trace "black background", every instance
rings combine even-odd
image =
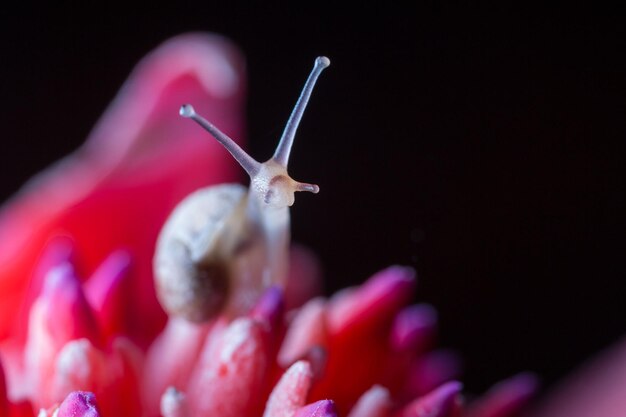
[[[170,1],[166,7],[153,6],[140,12],[120,9],[35,8],[1,16],[0,124],[3,128],[0,161],[0,197],[5,200],[31,175],[80,145],[137,60],[169,36],[192,30],[210,30],[232,37],[247,54],[249,75],[248,134],[250,153],[260,159],[269,157],[316,54],[328,55],[334,64],[323,74],[302,124],[290,164],[295,178],[320,184],[321,194],[300,196],[292,212],[294,238],[311,246],[323,259],[329,291],[360,281],[376,270],[393,263],[413,265],[420,276],[418,300],[433,303],[440,311],[442,345],[460,350],[466,361],[465,381],[472,392],[485,389],[491,382],[521,370],[534,370],[549,384],[626,331],[622,219],[625,213],[623,176],[626,103],[623,14],[612,11],[601,18],[586,8],[561,10],[485,5],[465,6],[426,1],[412,8],[389,5],[364,6],[344,11],[317,4],[272,10],[261,4],[237,7],[201,2],[187,8]]]

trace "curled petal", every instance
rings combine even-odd
[[[101,417],[97,407],[95,395],[89,392],[83,392],[79,391],[70,393],[61,404],[59,407],[57,417]]]
[[[131,264],[131,258],[128,252],[119,250],[113,253],[102,263],[85,284],[85,294],[96,315],[103,334],[106,340],[121,333],[132,334],[132,328],[128,325],[132,315],[128,314],[127,310],[130,303],[130,292],[128,275]]]
[[[35,302],[31,308],[29,320],[28,336],[25,348],[25,370],[27,378],[19,378],[21,386],[13,387],[16,391],[33,399],[38,407],[48,403],[48,398],[51,394],[49,386],[55,372],[55,364],[59,351],[69,342],[79,339],[86,339],[90,345],[101,345],[101,339],[93,312],[84,295],[79,280],[74,274],[72,266],[67,263],[54,268],[48,273],[42,294]]]
[[[393,350],[398,352],[409,351],[418,353],[424,351],[430,344],[434,336],[437,320],[437,314],[434,308],[429,305],[423,304],[408,307],[399,312],[394,320],[391,332],[391,338],[390,342]]]
[[[494,386],[483,396],[475,402],[467,412],[469,417],[510,417],[519,415],[522,409],[534,395],[538,387],[538,380],[533,374],[527,373],[522,373],[511,378],[500,382]]]
[[[269,325],[270,329],[276,328],[282,322],[285,304],[284,301],[283,291],[277,286],[272,286],[265,291],[251,311],[250,316],[255,319],[265,322]]]
[[[394,266],[386,269],[376,274],[357,290],[339,299],[330,305],[329,318],[330,329],[332,333],[340,333],[348,327],[358,328],[363,327],[372,327],[388,320],[404,305],[411,299],[415,283],[414,270],[407,267]]]
[[[396,266],[384,270],[376,274],[359,288],[341,292],[330,300],[327,313],[329,338],[328,345],[328,358],[326,370],[320,382],[313,387],[312,399],[333,398],[341,415],[346,414],[349,409],[358,399],[362,393],[381,380],[386,373],[389,363],[393,358],[389,351],[389,335],[394,318],[398,312],[412,297],[412,290],[415,284],[414,271],[410,268]],[[343,383],[345,376],[350,374],[350,384]]]
[[[161,399],[160,405],[161,417],[189,417],[187,402],[185,394],[177,390],[173,387],[169,387],[164,393]]]
[[[47,242],[36,262],[31,278],[20,305],[20,309],[16,317],[14,317],[13,336],[14,340],[21,344],[25,343],[27,334],[30,306],[41,294],[47,277],[51,270],[60,265],[67,264],[76,265],[76,251],[75,244],[71,238],[62,235],[53,237],[49,242]],[[0,321],[4,319],[0,314]],[[24,278],[29,277],[25,274]]]
[[[107,389],[105,393],[98,398],[102,398],[101,407],[102,411],[105,416],[112,415],[142,415],[142,407],[140,390],[141,372],[143,368],[143,353],[131,340],[124,337],[118,337],[111,343],[111,351],[107,365],[109,368],[109,380],[113,381],[113,385],[111,389]]]
[[[312,381],[313,376],[310,364],[305,361],[298,361],[291,366],[283,375],[270,396],[263,417],[292,417],[296,410],[304,406]]]
[[[180,387],[185,387],[195,365],[210,328],[212,324],[200,325],[193,324],[182,318],[170,318],[164,330],[153,343],[147,352],[143,376],[142,387],[144,406],[148,415],[156,415],[159,405],[157,401],[164,393],[167,387],[171,386]]]
[[[530,416],[537,417],[566,416],[571,417],[598,416],[622,416],[626,407],[626,397],[624,388],[626,384],[626,337],[621,340],[585,364],[552,393]]]
[[[45,310],[44,316],[46,328],[57,346],[76,339],[85,338],[98,346],[102,345],[102,340],[94,313],[85,296],[80,281],[74,272],[73,266],[67,262],[50,270],[46,278],[42,294],[40,298]]]
[[[334,402],[331,400],[321,400],[303,407],[295,412],[294,417],[337,417],[337,413]]]
[[[81,339],[68,342],[59,353],[56,359],[54,372],[49,389],[50,396],[47,400],[48,405],[55,402],[60,402],[73,391],[84,390],[95,391],[106,384],[107,372],[107,361],[104,354],[98,350],[86,339]]]
[[[376,385],[364,393],[351,410],[347,417],[385,417],[390,415],[392,404],[389,392],[386,388]]]
[[[414,401],[403,408],[397,417],[455,417],[459,416],[460,399],[459,394],[462,388],[461,383],[453,381],[442,385],[430,393]]]
[[[264,385],[263,381],[267,371],[269,360],[264,342],[263,325],[257,321],[247,318],[240,318],[231,323],[227,329],[220,334],[218,339],[206,347],[199,362],[195,367],[187,393],[191,415],[195,417],[206,417],[218,415],[224,417],[235,417],[260,414],[263,400],[262,395]]]
[[[429,353],[419,358],[410,366],[404,391],[406,396],[410,398],[423,395],[429,392],[445,382],[457,377],[460,373],[461,367],[461,361],[456,353],[448,350],[441,349]]]
[[[298,311],[290,324],[278,354],[278,362],[281,366],[286,367],[298,360],[304,357],[315,347],[327,348],[327,328],[326,324],[325,301],[321,298],[315,298],[307,303]]]
[[[6,384],[2,362],[0,357],[0,416],[7,416],[8,414],[9,404],[7,396]]]

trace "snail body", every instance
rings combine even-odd
[[[289,207],[294,203],[296,191],[319,192],[319,186],[293,180],[287,172],[288,160],[296,131],[318,75],[331,63],[324,57],[318,57],[284,131],[273,157],[264,163],[259,163],[242,150],[235,142],[209,122],[196,113],[191,105],[182,105],[180,115],[192,119],[212,134],[233,156],[250,176],[250,185],[247,189],[239,184],[222,184],[201,189],[186,197],[174,210],[164,225],[158,239],[153,263],[157,296],[168,315],[179,316],[193,322],[205,322],[221,312],[234,315],[246,311],[258,297],[259,293],[269,286],[284,284],[288,266],[289,226]]]

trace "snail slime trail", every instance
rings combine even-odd
[[[206,130],[229,151],[250,177],[250,185],[247,189],[239,184],[221,184],[201,189],[186,197],[174,210],[164,225],[157,242],[154,264],[155,283],[159,301],[169,315],[180,316],[194,322],[204,322],[223,312],[234,315],[247,311],[265,288],[271,285],[283,285],[287,275],[289,242],[289,207],[294,203],[296,191],[319,192],[317,185],[295,181],[287,172],[289,157],[297,129],[319,74],[331,63],[327,57],[318,57],[291,114],[272,158],[262,164],[251,157],[229,137],[195,111],[189,103],[180,107],[180,115],[193,120]]]

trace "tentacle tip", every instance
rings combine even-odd
[[[320,56],[316,58],[315,65],[324,68],[328,67],[330,64],[330,60],[328,57],[324,56]]]
[[[195,111],[192,105],[188,104],[183,104],[180,108],[179,112],[180,116],[187,118],[192,118],[195,113]]]
[[[296,189],[296,191],[310,192],[314,194],[318,194],[320,189],[318,185],[314,184],[302,183],[298,183]]]

